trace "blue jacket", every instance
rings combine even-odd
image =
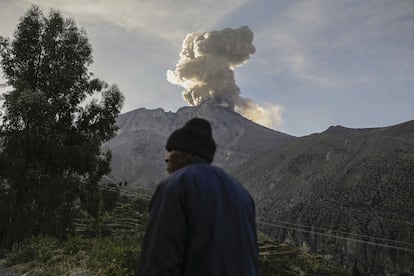
[[[166,276],[174,275],[213,276],[229,275],[240,276],[253,276],[258,275],[258,251],[256,231],[254,202],[244,187],[236,180],[219,168],[211,165],[190,165],[177,171],[164,181],[159,184],[150,202],[150,218],[142,248],[140,264],[140,275],[147,276],[159,275]]]

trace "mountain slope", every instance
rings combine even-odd
[[[244,164],[236,171],[236,175],[252,193],[256,200],[260,225],[263,231],[280,240],[292,240],[299,244],[306,243],[312,250],[332,255],[347,268],[355,267],[362,271],[375,274],[414,272],[414,266],[414,184],[414,120],[396,126],[372,129],[350,129],[339,126],[331,127],[325,132],[300,138],[282,147]]]
[[[166,141],[172,131],[182,126],[190,119],[194,117],[205,118],[211,122],[213,130],[213,135],[218,146],[213,164],[217,165],[229,170],[237,167],[246,161],[272,149],[277,148],[294,139],[294,137],[258,125],[225,107],[207,104],[194,107],[184,107],[175,112],[166,112],[162,109],[148,110],[142,108],[120,115],[116,123],[120,128],[116,137],[107,142],[104,146],[112,150],[111,177],[117,181],[128,181],[130,188],[139,187],[154,188],[162,178],[166,176],[164,159],[166,155],[165,146]]]

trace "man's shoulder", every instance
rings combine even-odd
[[[173,183],[180,182],[183,180],[190,179],[202,179],[206,178],[207,174],[210,178],[214,175],[222,177],[224,176],[229,177],[229,175],[222,169],[216,166],[208,164],[193,164],[182,168],[178,170],[171,175],[170,175],[166,181],[167,182],[171,184]]]
[[[190,172],[195,171],[207,171],[220,170],[222,169],[218,167],[210,164],[192,164],[182,168],[185,170],[186,170]]]
[[[213,175],[213,174],[225,176],[230,176],[225,170],[217,166],[209,164],[193,164],[185,167],[180,170],[177,175],[205,175],[203,174]]]
[[[223,169],[217,166],[208,164],[193,164],[195,165],[190,165],[182,169],[178,174],[180,178],[182,177],[186,178],[201,179],[205,180],[214,181],[214,179],[221,179],[221,181],[239,183],[239,181],[234,177]]]

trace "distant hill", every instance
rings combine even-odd
[[[396,275],[406,273],[414,273],[414,120],[397,125],[383,128],[359,129],[351,129],[339,126],[334,126],[321,133],[298,138],[285,145],[247,162],[233,171],[239,180],[248,188],[255,198],[259,217],[259,228],[272,237],[282,241],[289,240],[326,255],[332,255],[334,259],[349,269],[355,268],[371,275]]]
[[[213,135],[218,146],[216,155],[213,163],[226,169],[236,168],[244,162],[260,155],[269,150],[281,147],[296,137],[269,129],[259,125],[224,107],[210,104],[206,104],[194,107],[184,107],[175,112],[166,112],[162,109],[149,110],[142,108],[120,115],[117,121],[119,130],[116,136],[104,145],[112,151],[111,176],[115,181],[127,181],[130,188],[142,187],[147,188],[154,188],[162,178],[167,177],[164,160],[166,155],[165,145],[168,137],[174,130],[181,127],[190,119],[194,117],[205,118],[211,122],[213,130]]]

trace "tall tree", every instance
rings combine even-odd
[[[0,211],[0,242],[8,244],[37,233],[63,235],[71,228],[75,207],[80,204],[91,211],[91,200],[97,196],[98,183],[103,175],[109,172],[110,152],[101,149],[102,143],[111,138],[116,132],[115,120],[119,114],[123,101],[123,96],[115,85],[111,86],[96,78],[87,70],[92,61],[92,49],[85,32],[77,27],[73,20],[63,18],[58,11],[52,11],[45,17],[38,7],[32,6],[21,19],[11,41],[5,38],[0,39],[1,67],[7,83],[12,89],[3,95],[0,147],[0,206],[8,206],[7,210]],[[99,99],[86,101],[94,97]]]

